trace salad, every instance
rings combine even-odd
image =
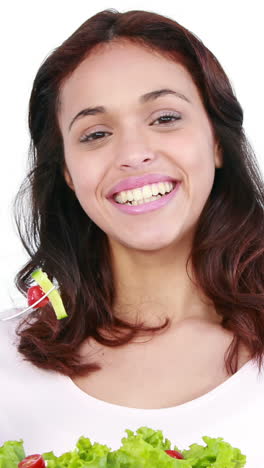
[[[96,442],[92,444],[89,438],[80,437],[73,451],[57,456],[51,451],[43,454],[35,454],[26,456],[23,445],[23,441],[6,441],[0,449],[0,468],[117,468],[232,468],[243,468],[246,463],[246,456],[241,453],[240,449],[233,447],[221,438],[202,437],[206,446],[193,443],[188,450],[181,450],[175,445],[172,449],[170,440],[165,439],[161,430],[156,430],[146,427],[140,427],[135,433],[127,428],[127,436],[123,438],[121,447],[117,450],[113,451],[107,446]]]

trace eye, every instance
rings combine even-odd
[[[83,136],[80,140],[81,143],[90,142],[92,142],[99,139],[102,139],[102,135],[107,134],[107,133],[111,135],[111,133],[109,132],[99,131],[97,131],[92,133],[83,135]]]
[[[156,119],[152,124],[156,125],[158,125],[154,123],[163,119],[165,119],[160,123],[165,124],[173,125],[175,121],[182,119],[180,115],[175,113],[165,112]]]

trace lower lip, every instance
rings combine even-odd
[[[125,213],[132,214],[139,214],[148,212],[156,210],[162,207],[171,201],[176,194],[181,183],[182,182],[177,182],[173,190],[168,194],[163,196],[157,200],[153,201],[154,202],[149,202],[138,205],[132,206],[134,205],[129,205],[117,203],[112,197],[110,201],[116,208]]]

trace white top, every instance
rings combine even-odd
[[[125,429],[135,430],[142,426],[147,426],[153,429],[161,429],[166,437],[181,449],[187,449],[190,444],[197,443],[205,445],[201,438],[205,435],[212,437],[222,437],[233,446],[239,448],[247,457],[246,468],[259,468],[264,465],[264,453],[263,449],[264,435],[263,427],[264,415],[264,376],[262,371],[259,375],[257,364],[254,360],[248,362],[222,384],[200,397],[175,407],[158,409],[136,409],[109,403],[92,397],[78,388],[70,378],[56,372],[39,369],[30,363],[23,360],[23,356],[18,353],[14,344],[15,336],[14,330],[18,319],[0,323],[0,447],[5,441],[23,439],[26,455],[53,450],[56,455],[73,449],[78,438],[82,435],[90,438],[92,443],[97,442],[107,445],[115,451],[121,444],[121,438],[126,436]]]

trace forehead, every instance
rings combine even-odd
[[[125,41],[116,42],[112,41],[94,49],[90,54],[65,81],[60,91],[61,114],[78,112],[83,105],[104,105],[108,107],[118,107],[118,105],[129,105],[137,101],[139,96],[156,89],[169,87],[186,95],[192,100],[201,103],[198,91],[187,69],[182,65],[164,56],[159,52],[149,50],[140,45]]]

